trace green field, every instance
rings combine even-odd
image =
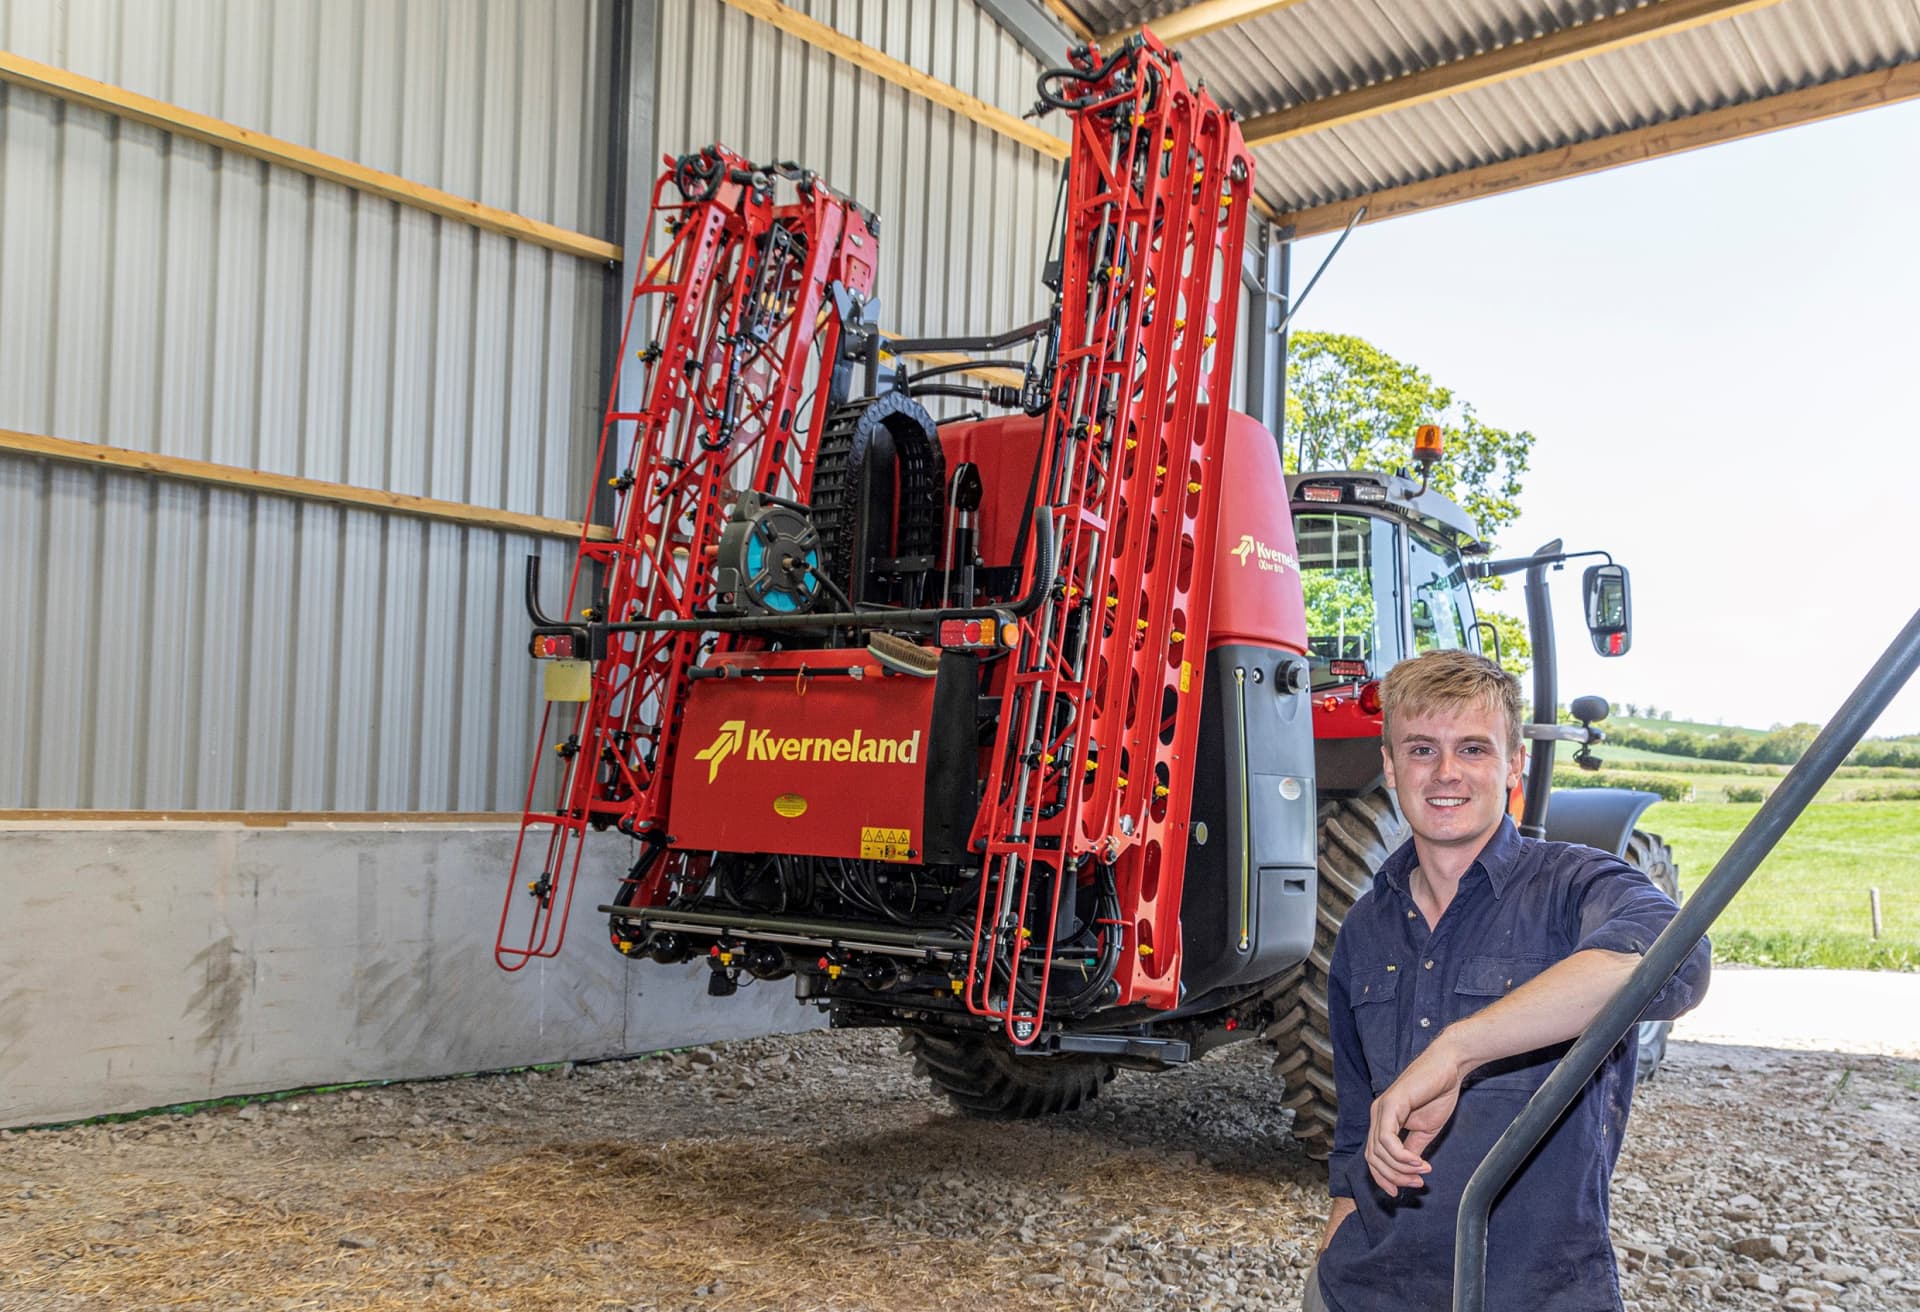
[[[1712,931],[1716,959],[1763,965],[1920,970],[1920,801],[1847,802],[1819,800],[1809,806],[1734,899]],[[1759,808],[1754,804],[1693,802],[1659,802],[1644,815],[1640,826],[1662,835],[1675,851],[1683,890],[1696,889]],[[1880,889],[1883,931],[1877,942],[1870,937],[1869,888]],[[1835,781],[1859,788],[1858,781]]]

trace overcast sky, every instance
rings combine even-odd
[[[1565,700],[1585,692],[1673,710],[1678,717],[1756,726],[1827,719],[1920,604],[1920,131],[1920,103],[1908,103],[1356,229],[1295,320],[1297,327],[1355,333],[1428,372],[1493,424],[1536,434],[1522,517],[1497,540],[1500,554],[1521,554],[1558,535],[1570,549],[1606,547],[1633,572],[1634,650],[1617,661],[1594,657],[1578,616],[1578,567],[1553,576]],[[1875,734],[1920,733],[1920,686],[1909,685],[1875,727]],[[1327,236],[1301,242],[1294,252],[1293,285],[1300,289],[1333,243]]]

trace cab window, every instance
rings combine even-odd
[[[1409,535],[1409,587],[1412,635],[1415,654],[1437,649],[1478,648],[1471,597],[1458,552],[1437,539],[1416,530]]]
[[[1296,516],[1295,528],[1305,600],[1313,688],[1356,682],[1357,677],[1379,677],[1401,657],[1398,632],[1399,561],[1393,523],[1365,514],[1309,513]],[[1367,676],[1355,676],[1345,665],[1336,674],[1335,662],[1366,662]]]

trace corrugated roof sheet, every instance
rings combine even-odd
[[[1259,148],[1259,192],[1279,210],[1295,210],[1790,91],[1920,59],[1920,0],[1782,0],[1778,4],[1429,103],[1326,129]],[[1612,0],[1449,0],[1305,0],[1288,8],[1193,39],[1180,47],[1191,74],[1204,79],[1217,98],[1251,117],[1408,74],[1635,8]],[[1108,32],[1185,6],[1112,0],[1074,0],[1073,8],[1095,29]]]

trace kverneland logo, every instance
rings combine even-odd
[[[1257,560],[1260,570],[1277,572],[1290,568],[1298,572],[1298,562],[1294,556],[1271,547],[1255,538],[1252,534],[1243,534],[1238,544],[1230,553],[1238,558],[1242,567],[1246,566],[1250,558]]]
[[[709,784],[715,781],[720,765],[738,749],[743,735],[744,720],[729,720],[722,725],[714,741],[696,755],[694,759],[709,762]]]
[[[921,730],[902,738],[868,737],[860,729],[847,736],[778,736],[768,729],[747,729],[743,720],[724,721],[712,743],[695,755],[695,759],[709,764],[709,784],[715,781],[720,765],[738,751],[744,739],[747,761],[771,761],[906,764],[917,764]]]

